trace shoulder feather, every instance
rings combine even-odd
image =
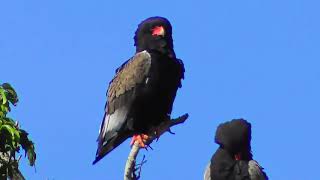
[[[109,84],[109,87],[107,93],[107,99],[108,103],[112,103],[113,100],[118,97],[122,95],[133,88],[138,84],[143,82],[147,76],[149,72],[151,65],[151,56],[147,51],[143,51],[138,53],[119,68],[117,69],[115,77],[112,80]]]
[[[259,165],[257,161],[253,160],[250,160],[248,164],[248,170],[250,177],[251,180],[268,180],[267,176],[266,175],[263,171],[263,168]]]

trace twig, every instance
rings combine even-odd
[[[170,129],[171,127],[185,122],[185,121],[188,117],[188,114],[184,114],[183,116],[177,117],[179,118],[169,120],[169,119],[160,124],[158,128],[157,129],[157,134],[154,133],[154,131],[148,134],[149,138],[146,143],[144,144],[148,146],[154,140],[158,138],[163,134],[166,132],[168,132],[172,133]],[[125,166],[124,179],[125,180],[136,180],[135,171],[135,165],[136,159],[140,149],[139,143],[136,141],[133,145],[130,152]]]
[[[137,179],[136,180],[140,179],[142,168],[142,166],[148,161],[146,160],[145,159],[145,155],[144,155],[142,160],[141,163],[134,165],[136,166],[133,173],[133,179]],[[138,171],[138,174],[136,174],[136,171]]]

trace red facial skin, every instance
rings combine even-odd
[[[235,160],[241,160],[241,154],[239,152],[238,154],[234,154],[236,155],[234,156]]]
[[[155,36],[164,36],[165,32],[163,26],[156,26],[156,27],[152,29],[152,35]]]

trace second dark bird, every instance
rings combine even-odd
[[[253,160],[251,150],[251,124],[245,120],[241,119],[234,119],[234,120],[220,124],[216,130],[215,141],[219,146],[219,147],[214,154],[207,168],[206,169],[204,179],[207,180],[269,180],[262,168],[257,162]]]

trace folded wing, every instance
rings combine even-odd
[[[250,177],[251,180],[268,180],[268,178],[265,173],[264,171],[263,173],[263,168],[255,161],[254,160],[250,160],[248,164],[248,169]]]
[[[147,51],[143,51],[138,53],[132,58],[125,62],[121,67],[117,69],[116,74],[112,81],[109,83],[109,87],[107,93],[107,102],[105,108],[105,114],[101,125],[99,134],[98,139],[98,147],[95,161],[92,163],[94,164],[132,135],[132,133],[125,127],[130,119],[128,118],[128,114],[132,108],[132,104],[136,97],[137,92],[136,91],[140,90],[137,87],[145,82],[148,76],[150,70],[151,64],[151,56]]]

